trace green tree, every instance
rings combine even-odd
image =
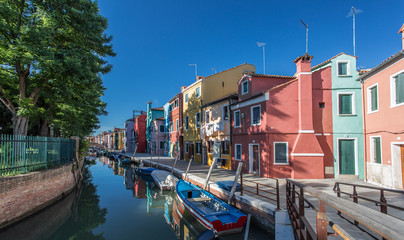
[[[104,90],[101,79],[101,75],[109,72],[111,67],[104,58],[115,54],[110,43],[112,38],[105,33],[107,26],[107,20],[100,15],[97,3],[91,0],[1,0],[0,5],[0,100],[12,114],[13,134],[27,135],[29,119],[41,119],[45,129],[52,122],[64,129],[67,134],[77,132],[85,134],[84,127],[93,128],[97,126],[98,120],[97,115],[105,113],[105,104],[100,99]]]

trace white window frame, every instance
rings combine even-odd
[[[256,106],[252,106],[251,109],[251,126],[257,126],[261,125],[261,105],[254,105]],[[257,107],[259,107],[260,111],[260,122],[256,124],[253,123],[253,116],[254,118],[253,113],[253,109]]]
[[[235,160],[237,160],[241,161],[242,159],[242,144],[235,144],[235,149],[234,153],[235,151],[235,157],[234,155]],[[237,158],[237,146],[240,146],[240,158]]]
[[[370,153],[370,163],[373,164],[380,166],[383,165],[383,155],[382,140],[382,136],[380,135],[369,136]],[[375,162],[373,161],[374,157],[374,150],[373,139],[375,138],[380,138],[380,163]]]
[[[179,119],[176,119],[176,130],[178,133],[179,129]]]
[[[375,83],[367,88],[367,114],[369,114],[373,113],[378,112],[380,108],[379,99],[380,98],[379,95],[380,90],[378,86],[378,83]],[[377,101],[378,109],[373,111],[371,109],[371,89],[375,87],[377,87]]]
[[[247,94],[249,89],[248,88],[248,81],[250,80],[246,80],[242,82],[241,85],[242,95],[243,95]],[[247,82],[247,89],[248,90],[244,91],[244,87],[243,87],[245,82],[246,84]]]
[[[403,103],[396,104],[396,90],[395,77],[402,73],[404,74],[404,69],[390,76],[390,93],[391,105],[390,107],[392,108],[404,105],[404,101]]]
[[[337,111],[338,115],[343,116],[349,116],[356,115],[356,111],[355,96],[355,92],[338,92],[337,95]],[[342,114],[341,115],[339,106],[340,102],[340,95],[351,95],[352,99],[351,104],[352,102],[352,113],[350,114]]]
[[[187,115],[185,118],[185,130],[188,130],[189,126],[189,118]]]
[[[288,142],[274,142],[273,145],[273,161],[274,165],[289,165],[289,153]],[[285,143],[286,145],[286,155],[287,159],[286,157],[287,162],[285,163],[277,163],[276,160],[276,154],[275,149],[276,151],[275,145],[278,143]]]
[[[241,126],[241,114],[240,110],[236,110],[235,112],[234,110],[234,128],[240,128]],[[236,125],[236,115],[237,111],[239,114],[239,125]]]
[[[200,124],[201,126],[200,121],[201,118],[200,117],[200,112],[199,112],[195,114],[195,126],[196,128],[200,128]],[[199,122],[197,118],[197,117],[199,114]]]
[[[200,87],[196,87],[195,90],[195,98],[199,98],[201,95]],[[199,95],[197,95],[197,90],[199,90]]]
[[[189,98],[188,97],[188,93],[186,93],[184,99],[186,104],[187,103],[188,103]]]
[[[222,118],[223,122],[225,120],[229,120],[230,118],[230,112],[229,105],[223,105],[222,108]],[[229,118],[225,119],[225,110],[223,109],[227,108],[228,117]]]
[[[185,149],[185,153],[187,153],[188,155],[189,151],[189,142],[185,142],[185,146],[184,144]]]
[[[336,60],[337,68],[336,66],[337,70],[337,76],[340,77],[344,77],[351,76],[350,71],[350,61],[348,60],[338,60],[337,62]],[[347,75],[340,75],[339,72],[339,63],[347,63]]]

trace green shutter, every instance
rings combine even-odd
[[[376,85],[375,87],[371,88],[371,111],[375,111],[378,110],[378,90]]]
[[[351,114],[353,113],[352,108],[352,94],[340,94],[339,97],[339,113],[342,114]]]
[[[375,154],[374,152],[375,156],[375,162],[380,164],[381,162],[381,141],[380,137],[376,137],[375,139],[374,137],[374,146]]]
[[[345,139],[343,140],[339,140],[339,168],[340,174],[355,174],[355,140]]]
[[[342,75],[343,76],[347,75],[347,63],[345,62],[342,62],[338,63],[338,75]]]
[[[399,104],[404,102],[404,73],[402,73],[397,76],[395,81],[396,85],[396,104]]]

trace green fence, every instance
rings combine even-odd
[[[71,162],[75,157],[75,150],[76,145],[75,140],[69,139],[55,138],[32,136],[8,135],[0,135],[0,176],[19,174],[62,165],[63,164]]]

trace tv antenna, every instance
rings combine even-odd
[[[363,12],[363,11],[352,6],[352,7],[349,13],[348,13],[347,17],[351,17],[352,15],[353,19],[353,42],[354,56],[356,56],[356,47],[355,40],[356,42],[355,37],[355,27],[356,23],[355,22],[355,18],[356,14],[358,14],[362,12]]]
[[[306,29],[306,55],[308,52],[308,35],[309,29],[308,25],[307,25],[300,19],[299,19],[302,24],[303,24]]]
[[[256,42],[258,46],[259,47],[263,47],[263,72],[265,75],[265,49],[266,43],[260,42]]]
[[[197,64],[189,64],[189,66],[194,66],[195,70],[195,76],[197,79],[198,74],[197,76]]]
[[[217,69],[215,68],[210,68],[214,73],[215,75],[217,73]]]

